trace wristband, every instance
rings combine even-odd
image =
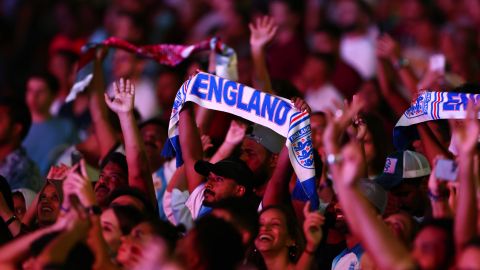
[[[436,201],[440,201],[444,200],[448,198],[448,194],[439,194],[437,195],[433,193],[429,190],[428,191],[428,196],[431,200]]]
[[[5,222],[5,223],[7,227],[16,220],[18,220],[17,216],[15,215],[14,215],[11,217],[6,221]]]

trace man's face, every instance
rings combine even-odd
[[[54,96],[46,83],[43,79],[34,77],[29,79],[27,83],[26,102],[30,110],[33,112],[43,113],[48,112],[51,105],[54,99]]]
[[[419,216],[423,215],[422,211],[423,209],[423,201],[422,199],[424,196],[420,187],[418,187],[412,184],[408,184],[403,181],[400,185],[396,187],[391,190],[390,194],[397,198],[401,209],[407,212],[412,215]]]
[[[60,201],[59,195],[56,189],[52,184],[48,184],[43,190],[40,195],[38,204],[37,209],[37,215],[39,224],[44,225],[49,225],[55,222],[57,218],[59,213]]]
[[[13,124],[9,113],[10,113],[8,108],[4,106],[0,106],[0,145],[3,145],[8,144],[11,142],[12,138],[14,135],[13,128]]]
[[[140,130],[142,138],[144,142],[147,155],[149,159],[156,156],[160,156],[162,151],[163,145],[166,139],[165,132],[162,128],[155,124],[147,124]]]
[[[96,197],[97,201],[101,207],[106,205],[108,196],[111,192],[115,189],[119,187],[126,186],[128,185],[128,176],[120,166],[113,162],[109,162],[102,170],[99,177],[98,181],[95,186],[94,190]]]
[[[241,196],[245,193],[240,190],[240,189],[238,184],[233,179],[227,178],[217,175],[213,173],[210,173],[207,179],[207,182],[205,186],[204,197],[204,205],[210,206],[215,203],[223,199],[236,196]]]
[[[256,177],[264,175],[268,175],[270,168],[270,158],[271,154],[260,144],[254,140],[249,138],[245,138],[242,143],[241,150],[241,154],[240,159],[243,160],[252,171]]]

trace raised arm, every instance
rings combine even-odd
[[[247,125],[239,120],[232,120],[228,131],[223,143],[215,153],[210,160],[211,163],[214,163],[229,157],[233,152],[237,146],[241,143],[245,136]]]
[[[266,55],[265,51],[266,47],[273,39],[276,33],[278,27],[275,24],[272,18],[267,16],[256,19],[255,23],[250,23],[249,26],[251,33],[250,38],[250,42],[252,58],[254,66],[254,75],[253,86],[257,89],[263,90],[263,91],[268,93],[272,93],[272,87],[267,67],[266,60]]]
[[[195,123],[195,120],[193,112],[193,104],[187,102],[180,113],[179,128],[179,136],[182,153],[182,155],[184,162],[184,168],[186,176],[188,189],[190,193],[198,186],[203,182],[204,177],[196,172],[194,168],[195,162],[203,158],[203,151],[199,131]]]
[[[104,94],[105,86],[102,67],[102,61],[106,53],[106,49],[102,48],[97,50],[97,56],[94,62],[94,72],[92,82],[90,86],[89,108],[95,130],[95,134],[98,142],[100,154],[100,159],[104,158],[114,146],[118,142],[114,130],[109,121],[107,108],[104,102]]]
[[[284,146],[279,154],[276,167],[267,185],[262,201],[262,206],[267,207],[271,205],[277,205],[282,204],[289,203],[290,196],[289,189],[289,184],[293,170],[290,161],[289,157],[288,148]]]
[[[124,139],[129,178],[129,186],[132,187],[137,188],[147,194],[154,205],[156,205],[156,201],[155,196],[152,178],[149,167],[144,145],[141,139],[139,130],[133,112],[134,104],[135,88],[133,84],[129,79],[125,80],[122,78],[118,83],[114,83],[114,88],[115,96],[112,101],[105,93],[105,101],[109,108],[117,114],[119,118]]]
[[[437,179],[435,172],[436,166],[436,161],[441,157],[437,157],[433,163],[432,170],[429,178],[428,185],[430,201],[432,208],[432,213],[433,217],[438,219],[441,218],[453,218],[453,212],[450,206],[448,201],[449,197],[447,193],[448,192],[447,183],[441,179]]]
[[[385,60],[378,58],[377,61],[377,74],[381,92],[383,96],[387,102],[394,112],[397,117],[401,116],[409,106],[408,101],[395,90],[393,86],[387,73],[387,68]]]
[[[461,250],[465,243],[474,237],[477,233],[476,227],[477,221],[476,189],[474,173],[474,158],[476,151],[477,142],[480,131],[480,127],[477,118],[478,113],[480,108],[480,104],[473,105],[470,101],[467,108],[467,117],[463,124],[456,121],[451,121],[451,128],[453,133],[458,136],[457,144],[456,146],[459,152],[458,159],[459,172],[458,179],[459,182],[457,207],[454,220],[454,234],[456,250]]]
[[[91,224],[88,215],[84,209],[80,209],[72,208],[70,212],[65,217],[67,224],[62,232],[46,246],[37,258],[35,263],[39,266],[39,269],[44,269],[45,266],[53,264],[56,265],[61,265],[65,264],[70,253],[75,246],[87,237]]]
[[[295,267],[295,269],[303,270],[304,269],[312,269],[313,262],[315,253],[322,238],[322,231],[321,227],[324,223],[325,219],[324,216],[317,211],[310,211],[310,202],[307,202],[304,207],[303,212],[305,219],[303,226],[303,230],[306,241],[306,246],[300,258]]]
[[[390,62],[397,72],[397,73],[405,87],[409,90],[410,93],[414,98],[417,94],[417,88],[418,80],[415,76],[408,63],[402,56],[401,50],[399,45],[392,37],[387,34],[384,34],[378,38],[377,43],[377,51],[379,55]]]
[[[353,234],[359,238],[363,246],[371,255],[379,269],[415,269],[415,264],[406,247],[397,239],[392,234],[384,222],[379,218],[373,208],[357,187],[357,181],[359,177],[362,160],[360,147],[354,143],[345,146],[342,152],[342,161],[332,165],[332,170],[335,186],[338,193],[338,197],[350,229],[352,230]]]

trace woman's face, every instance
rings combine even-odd
[[[282,212],[276,209],[269,209],[261,214],[259,221],[260,226],[259,230],[259,234],[255,240],[255,245],[257,249],[261,252],[266,251],[273,251],[280,250],[287,247],[292,244],[292,240],[288,233],[286,218]]]
[[[37,214],[38,220],[40,225],[49,225],[54,223],[58,217],[60,204],[60,198],[58,193],[56,189],[52,184],[48,184],[43,190],[40,195],[39,202],[37,208]]]
[[[118,250],[117,261],[127,269],[134,265],[138,263],[142,257],[143,243],[144,243],[152,239],[153,235],[153,230],[152,226],[145,222],[143,222],[134,227],[131,231],[129,235],[123,236],[121,238],[121,244]]]
[[[116,253],[121,243],[122,232],[120,228],[119,222],[112,208],[110,208],[103,212],[100,217],[102,229],[102,234],[108,245],[113,252]]]

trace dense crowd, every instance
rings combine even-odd
[[[479,0],[165,0],[114,0],[110,1],[3,1],[0,5],[0,243],[0,269],[354,269],[480,269],[479,120],[480,4]],[[135,45],[166,44],[194,44],[215,37],[237,53],[229,64],[236,76],[218,79],[220,93],[223,81],[234,80],[223,94],[209,93],[209,99],[229,101],[233,94],[240,96],[231,110],[208,109],[199,102],[185,102],[183,91],[210,84],[197,74],[218,74],[222,64],[218,49],[196,52],[175,67],[160,64],[139,53],[99,45],[89,65],[93,75],[87,87],[67,103],[66,99],[79,76],[79,64],[85,55],[82,45],[100,43],[112,36]],[[310,115],[301,145],[261,121],[250,122],[235,111],[234,106],[271,120],[274,116],[260,112],[259,98],[242,105],[243,84],[269,95],[272,108],[285,101],[299,116]],[[314,184],[308,186],[294,165],[299,156],[315,170]],[[176,157],[167,156],[164,147],[177,144]],[[399,119],[405,119],[409,127],[398,127]],[[302,196],[311,188],[316,196]],[[413,120],[433,115],[425,121]]]

